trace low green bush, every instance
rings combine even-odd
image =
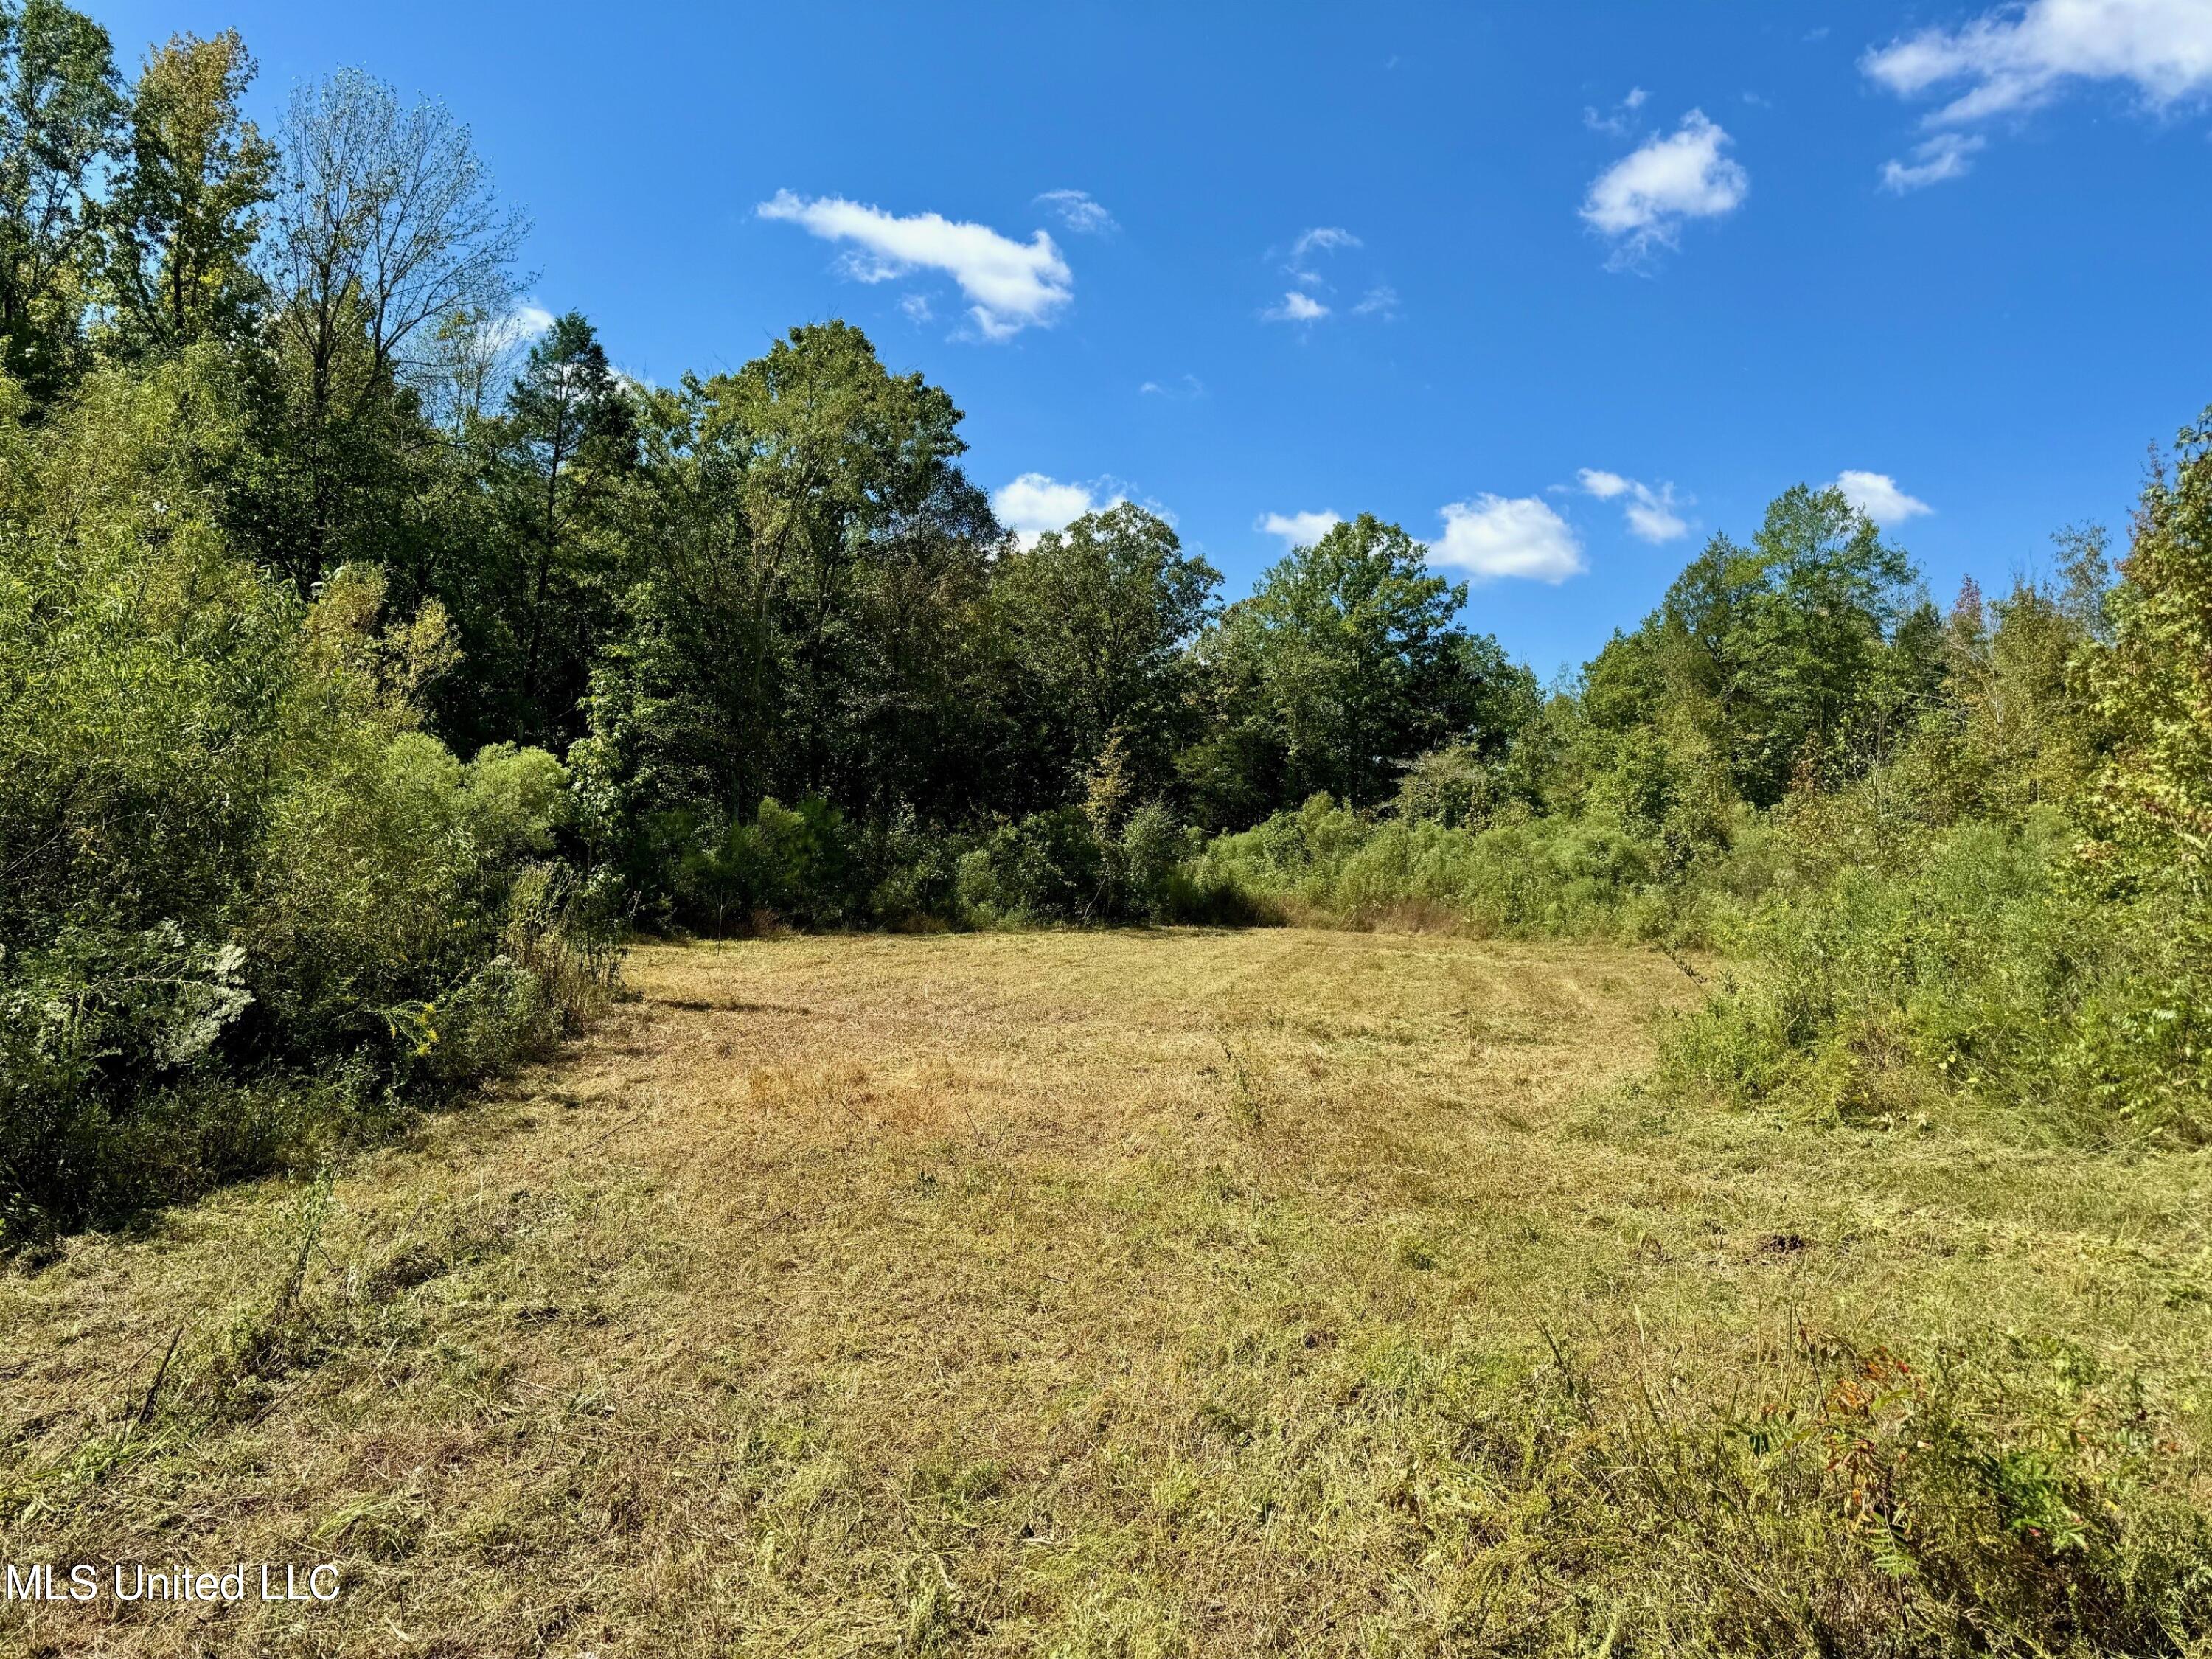
[[[1668,1062],[1677,1081],[1747,1102],[1765,1101],[1848,1120],[1892,1119],[1966,1106],[2003,1114],[2039,1133],[2067,1139],[2152,1137],[2194,1143],[2209,1125],[2202,1055],[2212,1024],[2212,982],[2179,945],[2172,893],[2111,902],[2078,879],[2075,831],[2047,811],[2016,826],[1977,821],[1957,825],[1890,868],[1851,864],[1811,887],[1775,888],[1749,912],[1736,945],[1755,963],[1741,981],[1732,980],[1672,1038]]]
[[[1481,828],[1362,813],[1317,795],[1297,811],[1278,813],[1250,830],[1218,836],[1206,846],[1194,867],[1197,878],[1240,890],[1254,901],[1322,921],[1364,927],[1392,921],[1425,922],[1486,935],[1633,939],[1668,936],[1683,908],[1681,886],[1663,880],[1651,845],[1605,820],[1508,815]]]

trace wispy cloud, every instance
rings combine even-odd
[[[2125,81],[2154,108],[2212,90],[2212,10],[2197,0],[2031,0],[1991,11],[1956,29],[1930,28],[1866,53],[1861,65],[1869,76],[1899,95],[1917,96],[1940,87],[1965,83],[1958,97],[1929,118],[1936,124],[1958,125],[2039,105],[2057,94],[2068,81]]]
[[[1296,272],[1310,266],[1311,254],[1363,246],[1361,240],[1348,230],[1337,227],[1316,227],[1304,231],[1292,243],[1288,258],[1288,268]]]
[[[795,223],[823,240],[854,245],[841,264],[845,275],[866,283],[892,280],[923,268],[950,275],[971,302],[969,315],[983,338],[996,341],[1009,339],[1027,327],[1048,325],[1073,298],[1073,273],[1047,232],[1039,229],[1027,243],[1016,241],[982,224],[950,220],[933,212],[902,216],[840,198],[805,198],[781,190],[756,210],[763,219]]]
[[[1309,511],[1291,514],[1268,513],[1256,521],[1255,528],[1265,533],[1283,538],[1289,547],[1311,546],[1316,543],[1333,527],[1342,521],[1339,515],[1330,511]]]
[[[1399,298],[1395,289],[1387,284],[1377,284],[1369,289],[1352,308],[1354,315],[1378,315],[1387,321],[1395,319],[1398,314]]]
[[[1732,141],[1725,131],[1693,108],[1673,133],[1654,137],[1606,170],[1591,184],[1580,212],[1584,222],[1613,243],[1615,265],[1639,264],[1656,249],[1675,247],[1681,228],[1688,220],[1723,216],[1741,205],[1748,192],[1749,177],[1743,167],[1723,153]]]
[[[1441,510],[1445,532],[1428,550],[1431,562],[1463,569],[1481,579],[1520,578],[1559,584],[1585,569],[1581,545],[1571,527],[1552,507],[1537,497],[1508,498],[1485,493],[1470,501],[1449,504]]]
[[[1830,485],[1842,493],[1850,503],[1881,527],[1887,528],[1935,511],[1928,503],[1905,492],[1890,475],[1863,471],[1844,470]]]
[[[1331,307],[1305,293],[1294,289],[1285,292],[1281,304],[1262,312],[1263,320],[1308,325],[1331,315]]]
[[[1129,499],[1126,489],[1110,477],[1086,482],[1061,482],[1039,471],[1022,474],[994,493],[991,504],[1000,523],[1014,533],[1022,547],[1033,547],[1043,532],[1060,530],[1084,514],[1105,509]]]
[[[1364,247],[1361,237],[1340,226],[1317,226],[1303,230],[1291,243],[1286,252],[1270,249],[1268,259],[1282,258],[1280,269],[1294,285],[1278,304],[1261,311],[1262,320],[1310,325],[1333,315],[1378,318],[1389,322],[1398,315],[1400,302],[1396,289],[1370,273],[1358,289],[1359,299],[1340,308],[1321,296],[1335,293],[1339,285],[1323,268],[1332,258]]]
[[[1050,207],[1071,231],[1084,234],[1109,234],[1121,228],[1109,211],[1085,191],[1073,189],[1060,189],[1042,193],[1034,199]]]
[[[1191,400],[1205,396],[1206,386],[1196,375],[1187,373],[1166,381],[1146,380],[1139,387],[1140,394],[1164,398],[1172,400]]]
[[[1915,146],[1909,161],[1893,158],[1885,162],[1880,174],[1884,189],[1900,194],[1963,176],[1971,167],[1971,157],[1985,147],[1986,139],[1978,134],[1941,132]]]
[[[1577,474],[1579,484],[1585,493],[1601,500],[1622,500],[1625,520],[1632,534],[1656,544],[1679,538],[1688,532],[1689,525],[1674,508],[1689,503],[1678,500],[1673,483],[1664,483],[1656,490],[1644,483],[1607,471],[1584,468]]]
[[[1883,183],[1893,190],[1906,190],[1962,176],[1982,138],[1958,139],[1955,131],[2047,104],[2074,83],[2116,82],[2128,86],[2154,111],[2212,94],[2212,8],[2201,0],[2028,0],[1991,10],[1955,28],[1931,27],[1865,52],[1860,67],[1869,78],[1901,97],[1914,98],[1950,90],[1950,100],[1923,118],[1926,127],[1954,130],[1948,145],[1942,133],[1920,145],[1911,161],[1892,160],[1883,167]]]
[[[1584,125],[1590,130],[1616,137],[1626,136],[1635,124],[1636,114],[1648,100],[1649,94],[1639,87],[1633,87],[1611,112],[1602,115],[1594,107],[1586,106],[1583,112]]]

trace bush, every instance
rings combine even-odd
[[[1316,796],[1297,812],[1279,812],[1251,830],[1219,836],[1207,845],[1196,869],[1200,878],[1237,888],[1255,900],[1326,921],[1358,926],[1422,921],[1484,935],[1636,939],[1664,936],[1680,905],[1680,894],[1659,882],[1652,848],[1604,820],[1508,817],[1485,828],[1455,828],[1442,822],[1372,817]]]
[[[961,861],[958,895],[965,919],[978,926],[1054,920],[1088,921],[1106,909],[1109,893],[1106,855],[1085,813],[1072,805],[1002,824]]]
[[[2210,1122],[2201,1057],[2212,1020],[2206,977],[2176,945],[2169,912],[2152,896],[2116,904],[2086,891],[2074,872],[2075,835],[2065,821],[2046,812],[2018,827],[1978,822],[1958,825],[1889,868],[1848,866],[1813,887],[1772,891],[1753,912],[1740,944],[1759,962],[1746,984],[1728,986],[1671,1041],[1668,1060],[1678,1079],[1745,1102],[1769,1099],[1818,1115],[1863,1121],[1972,1106],[2001,1113],[2039,1133],[2068,1139],[2153,1136],[2193,1143]]]
[[[0,678],[0,842],[13,878],[0,894],[0,1245],[273,1163],[351,1124],[368,1132],[407,1084],[452,1085],[511,1060],[573,1019],[611,969],[603,929],[580,947],[564,944],[585,912],[521,862],[550,853],[566,811],[566,771],[544,750],[495,746],[465,766],[420,727],[419,692],[455,660],[437,607],[390,622],[379,572],[340,568],[306,603],[228,550],[200,482],[206,453],[227,442],[222,405],[187,359],[141,380],[100,375],[32,437],[15,428],[0,397],[0,655],[12,671]]]
[[[790,809],[771,798],[763,799],[751,822],[678,819],[678,834],[689,830],[688,842],[676,862],[673,892],[686,913],[712,926],[715,936],[753,925],[755,917],[768,914],[814,926],[835,926],[849,919],[859,907],[858,872],[848,826],[840,812],[818,798],[809,797]]]

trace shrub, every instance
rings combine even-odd
[[[0,396],[0,840],[12,877],[0,891],[0,1245],[266,1164],[352,1126],[367,1132],[409,1080],[452,1084],[517,1056],[584,1006],[580,981],[606,976],[603,943],[562,957],[581,912],[564,896],[535,923],[544,895],[520,860],[549,853],[566,810],[567,774],[549,753],[501,746],[465,766],[421,727],[421,689],[455,661],[439,609],[392,621],[380,572],[342,568],[307,603],[230,551],[204,491],[207,455],[231,441],[222,408],[188,358],[142,379],[100,375],[30,437]],[[441,1005],[458,1007],[452,1043],[429,1065]]]
[[[1316,795],[1296,813],[1279,812],[1251,830],[1219,836],[1206,846],[1194,873],[1299,914],[1360,927],[1416,915],[1481,934],[1632,938],[1663,935],[1679,897],[1658,882],[1654,850],[1629,833],[1603,820],[1532,817],[1511,813],[1485,828],[1456,828],[1440,822],[1364,815]]]
[[[1001,824],[961,860],[957,894],[965,918],[975,925],[1054,920],[1088,920],[1104,908],[1109,894],[1106,857],[1089,820],[1080,809],[1069,806]]]
[[[2212,1012],[2205,976],[2175,944],[2167,915],[2153,901],[2115,904],[2086,890],[2073,872],[2074,835],[2065,821],[2046,812],[2016,828],[1980,821],[1958,825],[1889,868],[1849,866],[1810,888],[1771,890],[1745,926],[1742,946],[1759,961],[1746,983],[1729,985],[1671,1040],[1668,1062],[1679,1080],[1744,1101],[1772,1099],[1796,1109],[1849,1119],[1893,1117],[1944,1107],[1983,1107],[2052,1137],[2200,1139],[2209,1121],[2202,1057]]]
[[[676,863],[674,892],[684,909],[722,935],[733,926],[748,927],[763,912],[813,926],[833,926],[850,919],[860,905],[859,872],[849,831],[841,813],[819,798],[809,797],[790,809],[772,798],[763,799],[752,821],[697,822]]]

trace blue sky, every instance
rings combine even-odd
[[[1781,488],[1854,474],[1945,598],[1966,570],[1990,582],[2045,561],[2051,531],[2089,519],[2122,526],[2152,443],[2211,401],[2212,0],[2035,0],[2007,7],[1792,3],[1419,5],[428,5],[94,3],[126,63],[171,31],[240,27],[262,64],[256,106],[270,119],[292,86],[348,63],[450,103],[534,225],[535,303],[587,313],[624,368],[659,380],[738,365],[791,324],[843,315],[867,328],[887,362],[943,384],[966,412],[971,473],[1025,524],[1121,494],[1164,508],[1241,594],[1305,515],[1374,511],[1427,541],[1440,567],[1475,579],[1468,617],[1547,674],[1638,617],[1712,531],[1746,535]]]

